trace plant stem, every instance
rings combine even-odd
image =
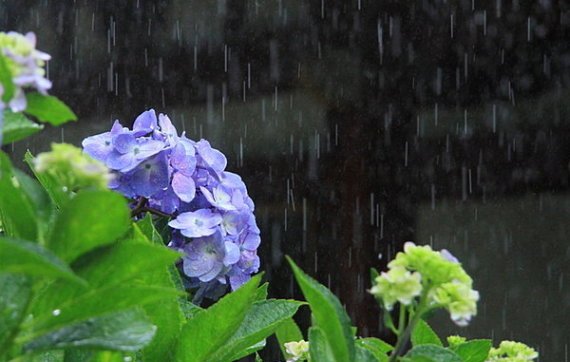
[[[148,212],[159,216],[168,217],[170,218],[174,216],[173,215],[166,213],[148,206],[148,199],[142,197],[140,198],[139,198],[137,203],[131,212],[131,217],[135,217],[145,212]]]

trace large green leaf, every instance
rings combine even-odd
[[[9,68],[6,58],[4,54],[0,53],[0,83],[3,87],[2,102],[8,102],[14,96],[15,88],[12,77],[12,73]]]
[[[362,346],[358,345],[356,345],[355,350],[355,362],[384,362],[388,360],[386,356],[385,355],[381,355],[377,357],[373,352],[366,348]]]
[[[463,362],[484,362],[487,358],[490,350],[492,346],[491,340],[483,339],[474,339],[460,344],[456,347],[452,349],[456,354],[462,358]]]
[[[33,336],[43,334],[55,328],[82,321],[91,318],[113,312],[122,311],[134,306],[140,306],[160,300],[179,296],[180,292],[174,289],[143,285],[127,285],[123,286],[114,286],[90,291],[80,296],[66,301],[58,305],[51,303],[51,310],[41,309],[30,323],[29,327],[34,331]]]
[[[2,145],[6,145],[28,137],[40,131],[44,128],[43,125],[38,124],[29,120],[26,116],[21,113],[14,113],[7,109],[3,111],[4,122],[3,128],[0,130],[3,134]]]
[[[112,243],[127,231],[130,225],[130,211],[125,200],[121,195],[108,191],[84,191],[79,193],[63,207],[60,214],[56,220],[48,245],[53,250],[63,259],[67,261],[72,261],[81,255],[95,248]]]
[[[199,362],[207,362],[212,361],[212,357],[228,340],[239,328],[254,300],[260,279],[260,275],[254,277],[248,282],[235,291],[227,295],[211,307],[197,314],[185,324],[181,331],[179,341],[176,352],[176,361]]]
[[[7,272],[31,275],[44,277],[61,278],[84,285],[87,285],[83,280],[73,273],[69,266],[50,251],[39,245],[31,242],[3,237],[0,237],[0,272]]]
[[[29,299],[31,295],[31,283],[26,276],[4,273],[0,273],[0,360],[5,360],[2,355],[10,350],[10,343],[14,336],[14,332],[22,320]]]
[[[145,284],[174,287],[171,282],[161,278],[156,278],[152,281],[149,279],[175,263],[180,258],[180,254],[164,246],[160,246],[133,240],[124,240],[89,253],[77,260],[76,264],[81,264],[76,267],[76,272],[89,282],[92,287],[107,286],[132,281],[132,279],[144,279]]]
[[[50,224],[54,211],[54,206],[46,192],[40,184],[34,179],[18,169],[14,167],[13,174],[24,192],[34,207],[38,220],[38,232],[43,236],[51,225]]]
[[[130,360],[124,356],[125,352],[113,351],[99,351],[95,350],[75,349],[69,349],[65,351],[65,357],[64,362],[124,362]],[[127,357],[131,357],[131,361],[135,359],[131,356]]]
[[[443,346],[442,342],[435,332],[429,325],[429,324],[422,319],[420,319],[416,325],[412,333],[411,338],[412,345],[415,346],[427,344],[431,344],[439,346]]]
[[[37,240],[38,234],[36,208],[15,176],[14,176],[11,163],[9,159],[4,153],[0,151],[0,218],[2,226],[7,236],[29,240]]]
[[[297,342],[304,339],[304,338],[300,329],[292,318],[289,318],[281,323],[278,327],[275,332],[279,346],[284,357],[286,357],[286,353],[285,349],[284,344],[290,342]]]
[[[96,317],[53,330],[23,345],[25,351],[37,351],[54,349],[78,347],[85,348],[96,348],[125,351],[135,351],[143,347],[151,341],[157,329],[148,319],[142,310],[134,309]]]
[[[404,361],[415,362],[433,361],[434,362],[463,362],[463,360],[454,352],[448,349],[438,346],[430,344],[420,345],[413,348],[405,355]]]
[[[241,351],[246,349],[251,346],[256,344],[273,334],[278,327],[280,323],[291,318],[303,303],[290,300],[265,300],[254,303],[247,313],[243,321],[235,333],[211,358],[211,360],[220,361],[230,361],[232,356],[239,355]]]
[[[327,362],[338,361],[334,355],[332,347],[327,339],[326,335],[322,328],[315,326],[309,328],[309,351],[312,362]],[[345,361],[354,361],[352,359]]]
[[[172,360],[176,344],[179,337],[180,331],[185,320],[181,305],[185,301],[182,298],[174,297],[145,305],[144,308],[151,321],[157,326],[157,332],[153,340],[140,354],[141,360],[148,361]],[[180,257],[178,253],[175,253],[163,245],[162,240],[154,227],[151,216],[148,215],[134,226],[134,237],[141,240],[137,245],[140,246],[151,247],[161,253],[152,253],[158,255],[168,252],[170,257],[168,262],[162,265],[151,273],[142,273],[145,283],[178,289],[182,292],[184,291],[182,284],[174,280],[180,279],[174,266],[174,261]],[[147,258],[157,260],[155,256],[149,255]]]
[[[354,360],[355,353],[354,340],[349,317],[336,296],[328,289],[307,275],[288,257],[287,258],[292,268],[296,279],[307,301],[308,301],[317,326],[320,327],[330,344],[334,358],[332,361],[341,362]]]
[[[46,122],[56,126],[63,124],[69,121],[73,121],[77,120],[77,117],[70,108],[57,98],[54,96],[43,95],[36,92],[26,93],[27,105],[25,112],[26,113],[33,116],[42,122]]]

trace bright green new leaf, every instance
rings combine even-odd
[[[290,342],[296,342],[304,340],[303,334],[298,326],[292,318],[289,318],[281,323],[278,327],[275,332],[278,342],[280,348],[283,356],[287,356],[286,355],[284,344]]]
[[[0,132],[3,132],[2,144],[5,145],[15,142],[28,137],[40,131],[44,128],[43,125],[38,124],[29,120],[26,116],[21,113],[14,113],[7,109],[3,112],[4,118],[4,123],[3,128]]]
[[[412,332],[411,339],[412,345],[415,346],[429,344],[431,344],[439,346],[443,346],[442,342],[435,332],[429,325],[429,324],[422,319],[420,319]]]
[[[346,312],[337,298],[331,291],[307,275],[288,257],[287,258],[292,268],[296,279],[307,301],[309,302],[312,313],[317,324],[325,335],[329,342],[334,356],[334,362],[351,361],[354,359],[355,351],[353,335],[350,320]]]
[[[256,352],[262,349],[266,346],[266,341],[265,339],[261,341],[240,351],[239,353],[233,356],[228,360],[231,361],[238,361],[245,357],[250,355],[254,353],[256,353],[255,361],[259,361],[263,362],[261,358]]]
[[[3,237],[0,237],[0,272],[6,272],[30,275],[42,277],[61,278],[83,285],[86,285],[85,281],[73,273],[69,266],[50,251],[39,245],[31,242]]]
[[[355,362],[383,362],[388,360],[386,356],[384,355],[377,357],[373,352],[366,348],[357,344],[355,347]]]
[[[255,302],[248,311],[243,321],[233,336],[212,356],[211,360],[220,361],[229,361],[233,355],[239,355],[241,351],[253,345],[258,343],[273,334],[278,327],[280,323],[291,318],[303,303],[291,300],[266,300]]]
[[[268,295],[268,288],[269,284],[266,282],[265,282],[257,289],[256,300],[257,301],[259,301],[266,300]]]
[[[425,345],[420,345],[413,348],[405,355],[404,361],[415,362],[433,361],[434,362],[463,362],[462,358],[460,357],[454,352],[448,349],[434,345],[429,344]]]
[[[228,340],[239,328],[254,300],[256,292],[261,276],[257,275],[248,282],[235,291],[225,296],[215,304],[207,309],[198,313],[184,325],[179,336],[179,342],[176,351],[176,360],[184,362],[207,362],[212,361],[212,357]]]
[[[492,345],[491,341],[486,339],[478,339],[474,340],[471,340],[461,344],[452,349],[456,354],[462,358],[463,362],[484,362],[487,358]]]
[[[46,122],[56,126],[63,124],[69,121],[76,121],[77,117],[70,108],[57,98],[54,96],[43,95],[36,92],[26,93],[27,105],[25,112],[26,113],[33,116],[42,122]]]
[[[65,357],[64,362],[124,362],[128,360],[124,356],[125,352],[111,351],[102,351],[79,349],[69,349],[65,351]],[[133,357],[131,360],[135,360]],[[46,360],[41,362],[47,362]]]
[[[330,344],[324,332],[320,327],[314,326],[309,329],[309,351],[311,359],[311,362],[327,362],[338,361],[334,355]]]
[[[156,328],[147,318],[143,311],[138,309],[124,311],[100,316],[62,327],[51,331],[25,344],[23,349],[28,352],[74,347],[128,351],[136,351],[149,343],[155,334]]]
[[[11,163],[9,159],[4,153],[0,151],[0,218],[2,226],[7,236],[35,241],[38,237],[37,216],[37,208],[26,194],[22,186],[14,175]]]
[[[152,216],[149,212],[145,217],[140,220],[136,222],[136,225],[139,229],[142,234],[152,243],[160,245],[164,245],[164,242],[160,234],[156,229],[154,225]]]
[[[8,351],[14,329],[21,323],[28,301],[31,295],[31,282],[26,276],[4,273],[0,273],[0,350],[0,360],[4,360],[4,353]]]
[[[2,85],[3,89],[2,101],[6,102],[10,101],[14,94],[15,90],[15,86],[14,86],[12,77],[13,77],[12,73],[9,68],[4,55],[0,53],[0,84]]]
[[[79,256],[91,250],[101,246],[111,244],[126,232],[130,225],[130,211],[125,200],[121,195],[108,191],[84,191],[79,193],[63,207],[55,223],[48,246],[65,261],[73,261]]]

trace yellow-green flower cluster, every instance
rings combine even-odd
[[[34,161],[35,171],[41,174],[45,173],[50,175],[57,179],[61,186],[70,191],[74,191],[81,188],[91,188],[106,189],[109,182],[112,176],[105,165],[83,153],[82,150],[72,145],[71,144],[52,144],[52,151],[39,154]]]
[[[538,358],[538,353],[532,348],[524,344],[519,342],[509,341],[501,341],[499,348],[491,348],[488,358],[485,362],[528,362]]]
[[[284,344],[286,352],[288,356],[287,362],[293,362],[310,361],[309,348],[309,342],[303,340],[296,342],[289,342]]]
[[[382,300],[386,309],[390,310],[396,301],[408,306],[416,297],[423,294],[427,300],[427,307],[432,308],[444,308],[449,311],[453,321],[460,326],[466,325],[477,312],[477,302],[479,298],[478,292],[472,289],[472,280],[457,260],[447,250],[435,251],[429,246],[418,246],[411,242],[407,242],[404,246],[404,251],[397,254],[396,258],[388,264],[389,271],[376,278],[375,283],[370,292]]]
[[[447,337],[447,341],[450,348],[453,348],[458,346],[466,342],[468,340],[464,337],[456,335],[452,335]]]
[[[394,267],[387,272],[383,272],[375,280],[375,285],[371,288],[370,293],[381,299],[386,309],[391,310],[396,302],[399,302],[405,305],[409,305],[415,297],[419,296],[422,290],[421,279],[421,275],[416,272],[411,272],[403,267]]]
[[[16,32],[0,32],[0,55],[7,69],[12,77],[12,82],[14,86],[14,92],[10,98],[5,100],[12,111],[17,112],[22,111],[27,107],[27,102],[24,93],[23,88],[33,88],[46,95],[52,84],[52,82],[45,78],[45,62],[51,58],[49,54],[36,50],[36,38],[34,33],[28,33],[24,35]],[[4,86],[0,83],[0,97],[3,97],[5,92]],[[0,100],[0,110],[7,106]]]

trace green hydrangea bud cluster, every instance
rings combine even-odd
[[[532,348],[523,343],[511,341],[502,341],[498,348],[491,348],[488,358],[485,362],[527,362],[532,361],[538,357],[538,353]]]
[[[447,337],[447,341],[450,348],[453,348],[465,343],[467,340],[465,337],[454,335]]]
[[[106,166],[100,162],[83,153],[81,149],[69,144],[61,143],[63,144],[52,144],[52,151],[39,154],[34,161],[35,170],[40,174],[48,174],[57,179],[65,190],[74,191],[83,188],[89,188],[106,189],[109,182],[112,176]]]
[[[287,362],[293,362],[310,361],[309,348],[309,342],[303,340],[296,342],[289,342],[284,344],[286,352],[288,356]]]
[[[427,299],[426,303],[429,308],[444,308],[449,312],[453,321],[460,326],[465,326],[477,312],[477,302],[479,298],[478,292],[472,289],[472,280],[457,260],[447,250],[435,251],[429,246],[418,246],[411,242],[407,242],[404,246],[404,251],[397,254],[396,258],[388,264],[389,271],[383,273],[375,279],[375,283],[370,292],[382,301],[387,310],[391,310],[396,301],[408,306],[419,296],[423,296]]]

